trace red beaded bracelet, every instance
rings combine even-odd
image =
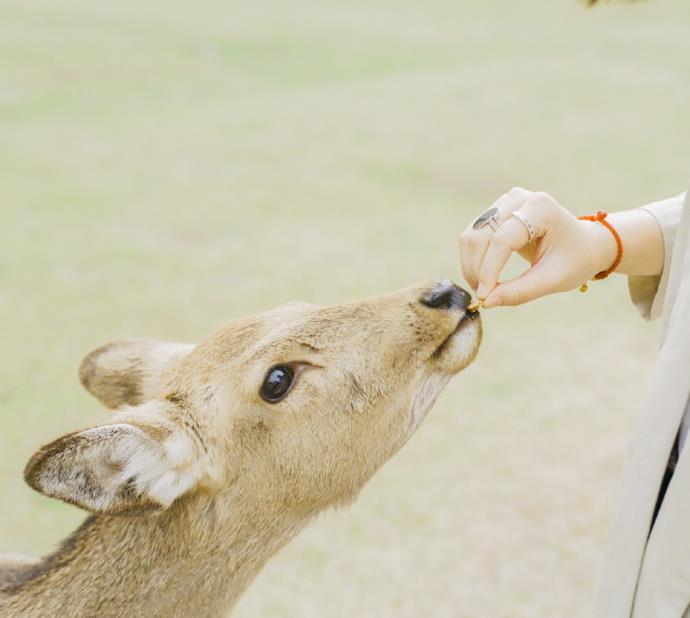
[[[577,217],[580,220],[586,220],[600,223],[609,230],[614,237],[617,247],[617,254],[615,259],[609,268],[594,275],[594,280],[599,280],[604,279],[617,269],[622,259],[624,250],[621,238],[617,231],[606,219],[608,213],[604,211],[598,211],[596,215],[590,215]],[[580,286],[580,291],[583,292],[587,291],[587,283],[585,283]]]

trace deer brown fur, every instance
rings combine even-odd
[[[86,356],[79,373],[85,387],[116,414],[107,423],[68,434],[39,449],[26,466],[25,479],[35,490],[91,511],[90,517],[52,554],[42,559],[13,556],[0,557],[0,616],[25,617],[226,616],[263,565],[322,509],[351,502],[371,476],[408,440],[450,378],[474,359],[481,336],[480,319],[465,310],[470,296],[453,286],[455,302],[438,307],[422,301],[438,286],[426,283],[392,294],[338,306],[325,307],[296,303],[232,322],[196,346],[133,340],[105,345]],[[273,404],[259,396],[268,372],[275,366],[288,367],[294,378],[287,396]]]

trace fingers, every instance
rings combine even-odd
[[[511,212],[518,209],[535,194],[533,192],[520,187],[514,187],[507,193],[501,196],[493,205],[499,209],[499,211],[507,217]]]
[[[476,231],[471,223],[463,232],[459,239],[459,245],[462,271],[465,279],[473,290],[477,291],[480,277],[479,273],[491,240],[494,234],[488,225]],[[491,205],[499,210],[497,217],[500,221],[504,221],[515,210],[521,207],[534,193],[521,188],[515,188],[502,196]]]
[[[526,303],[551,293],[558,291],[560,276],[558,269],[549,265],[536,265],[518,277],[509,281],[498,284],[491,294],[485,300],[484,307],[489,308],[499,306],[514,306]]]
[[[532,193],[524,203],[517,209],[525,216],[531,225],[535,233],[534,238],[530,238],[530,232],[524,223],[516,217],[510,217],[493,235],[487,248],[479,270],[477,293],[480,299],[487,299],[498,283],[500,274],[513,252],[518,251],[535,240],[540,238],[546,233],[548,215],[552,198],[542,193]]]
[[[568,260],[563,260],[563,238],[568,238],[575,218],[548,194],[541,192],[534,193],[517,187],[499,198],[493,205],[499,210],[496,216],[500,224],[494,233],[488,225],[476,231],[471,224],[460,237],[460,251],[464,276],[487,308],[502,305],[509,306],[525,303],[550,293],[567,289],[580,277],[575,273],[567,276]],[[516,250],[534,265],[521,276],[507,282],[498,284],[500,275],[511,255]],[[524,217],[517,218],[510,215],[519,210]],[[560,249],[555,253],[550,252],[554,246]]]
[[[494,233],[487,247],[479,270],[477,294],[482,301],[496,287],[501,272],[513,252],[523,247],[528,242],[528,235],[523,225],[516,218],[510,218]]]
[[[482,234],[474,234],[463,232],[459,241],[460,256],[463,275],[469,286],[476,291],[478,284],[478,267],[482,260],[488,244],[488,236],[486,233]]]

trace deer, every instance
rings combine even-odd
[[[231,322],[196,345],[133,339],[109,343],[87,354],[78,370],[82,385],[114,414],[104,423],[67,434],[40,448],[27,462],[23,477],[32,489],[90,512],[83,524],[46,557],[0,556],[0,617],[226,617],[266,562],[323,510],[351,504],[372,475],[409,440],[451,378],[474,360],[482,337],[481,321],[468,292],[446,281],[418,284],[393,293],[333,306],[292,303]]]

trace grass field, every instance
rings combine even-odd
[[[577,213],[633,207],[684,190],[688,177],[690,118],[690,4],[682,0],[608,5],[589,11],[573,0],[415,1],[285,2],[116,2],[5,0],[0,6],[0,316],[2,327],[0,367],[0,551],[46,552],[84,516],[76,509],[39,497],[22,484],[21,469],[37,446],[69,430],[104,420],[106,413],[80,389],[75,371],[83,353],[105,341],[136,335],[193,342],[233,317],[295,299],[333,303],[386,291],[426,278],[460,275],[455,238],[468,221],[501,193],[516,184],[550,191]],[[241,602],[237,617],[476,618],[578,617],[587,615],[632,424],[656,348],[656,328],[637,319],[621,279],[512,310],[498,309],[485,314],[485,343],[476,363],[452,383],[414,439],[365,489],[354,508],[326,514],[267,567]]]

